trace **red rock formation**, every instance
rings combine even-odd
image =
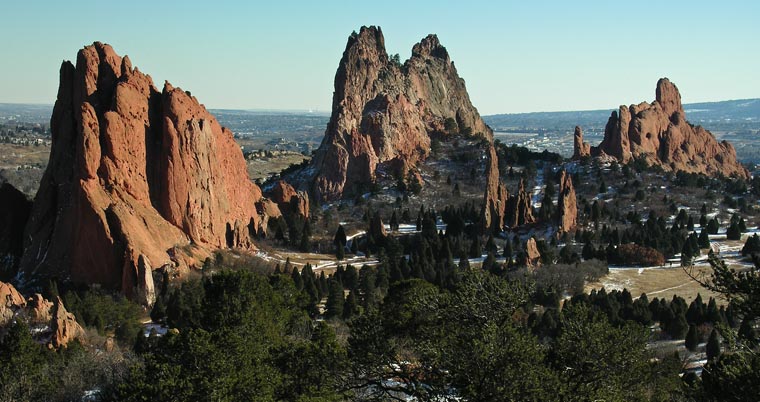
[[[506,218],[507,225],[512,228],[526,224],[534,223],[536,220],[533,214],[532,207],[532,203],[530,195],[525,189],[524,180],[520,179],[517,193],[509,198],[507,205]]]
[[[470,102],[464,82],[459,76],[446,50],[434,35],[430,35],[413,47],[412,57],[402,65],[388,56],[380,27],[362,27],[359,33],[350,36],[336,75],[331,119],[322,142],[311,165],[314,175],[312,189],[319,200],[333,200],[341,197],[347,189],[357,193],[374,181],[378,164],[387,164],[402,177],[406,177],[406,172],[429,154],[430,141],[429,132],[442,132],[447,118],[454,119],[460,127],[473,134],[480,134],[491,140],[493,135]]]
[[[572,159],[577,160],[585,157],[590,156],[590,145],[583,142],[583,132],[581,127],[576,126],[574,132],[574,151]]]
[[[506,188],[499,178],[498,159],[495,148],[492,144],[488,150],[488,155],[485,173],[486,179],[486,187],[484,197],[483,217],[482,218],[484,231],[490,230],[500,232],[504,227],[507,204],[509,196]]]
[[[594,156],[605,155],[613,156],[625,164],[633,158],[644,157],[649,163],[662,166],[665,170],[682,171],[714,175],[734,176],[747,179],[750,173],[736,160],[736,153],[732,145],[725,141],[719,143],[711,133],[700,126],[692,126],[686,119],[678,89],[666,77],[657,81],[656,100],[650,104],[645,102],[637,105],[621,106],[617,112],[613,112],[606,126],[604,139],[598,147],[592,147],[591,151]]]
[[[74,315],[70,313],[66,310],[59,296],[57,297],[51,314],[52,316],[52,320],[50,324],[52,331],[51,343],[54,348],[59,348],[66,345],[75,339],[82,338],[85,333],[83,328],[77,322]]]
[[[53,303],[44,298],[41,294],[37,293],[28,299],[27,306],[27,313],[30,319],[35,322],[50,322],[52,318]]]
[[[119,57],[110,46],[97,42],[78,52],[76,67],[67,61],[61,66],[59,91],[51,120],[53,142],[49,163],[40,185],[25,232],[24,253],[20,269],[26,282],[49,276],[118,289],[130,297],[148,304],[152,302],[152,271],[165,266],[175,266],[191,259],[175,253],[226,247],[252,248],[249,232],[255,233],[260,223],[254,205],[261,197],[261,190],[247,178],[245,161],[229,130],[222,128],[214,117],[190,94],[166,83],[161,92],[155,88],[150,77],[133,67],[128,57]]]
[[[541,265],[541,255],[537,248],[537,244],[535,238],[531,237],[526,243],[526,263],[529,269],[534,269]]]
[[[66,311],[66,310],[59,296],[54,303],[43,298],[40,294],[36,294],[27,301],[12,285],[0,281],[0,325],[4,325],[14,317],[18,311],[24,310],[25,314],[21,314],[22,317],[26,316],[35,323],[41,323],[49,325],[52,333],[50,339],[51,347],[57,348],[67,345],[71,340],[85,337],[85,331],[78,323],[74,315]]]
[[[574,230],[577,224],[577,201],[571,175],[564,170],[562,170],[560,178],[560,182],[558,198],[558,207],[559,213],[558,218],[558,232],[561,234]]]
[[[294,187],[282,180],[281,180],[276,183],[274,187],[268,195],[269,198],[276,203],[281,213],[295,213],[300,215],[305,218],[309,218],[309,200],[308,195],[304,192],[297,192]]]
[[[26,306],[26,301],[22,295],[11,284],[5,283],[0,281],[0,326],[5,324],[12,319],[18,310]]]

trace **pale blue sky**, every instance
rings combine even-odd
[[[331,105],[334,74],[349,34],[363,25],[381,25],[389,53],[409,57],[412,45],[429,33],[437,33],[467,84],[472,102],[483,114],[608,108],[653,99],[656,80],[665,75],[678,85],[685,102],[693,102],[760,97],[760,1],[688,1],[568,1],[355,1],[196,1],[192,0],[76,1],[7,0],[0,8],[0,102],[52,103],[56,94],[59,64],[64,59],[74,60],[78,49],[97,40],[112,44],[119,55],[128,54],[134,65],[152,76],[159,89],[165,79],[191,92],[210,108],[318,109],[326,111]]]

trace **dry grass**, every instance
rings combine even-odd
[[[0,168],[10,169],[14,169],[19,166],[26,165],[34,165],[45,166],[48,162],[50,151],[50,147],[46,146],[30,146],[11,144],[0,143]]]
[[[609,274],[592,283],[587,284],[585,290],[599,289],[603,287],[608,290],[616,289],[621,290],[626,287],[635,298],[642,293],[646,293],[650,300],[654,297],[670,299],[675,295],[682,297],[688,302],[692,301],[699,293],[705,301],[714,296],[719,305],[726,304],[725,300],[720,298],[717,294],[708,291],[688,275],[681,267],[675,265],[671,267],[640,269],[619,269],[611,268]],[[708,265],[697,265],[694,269],[703,274],[709,275],[712,270]]]

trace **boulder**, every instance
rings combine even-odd
[[[66,310],[59,296],[57,297],[53,307],[52,320],[50,324],[52,332],[51,344],[55,349],[68,345],[72,341],[84,337],[85,333],[84,329],[79,325],[74,316]]]
[[[535,238],[531,237],[526,243],[526,263],[529,269],[535,269],[541,265],[541,255],[537,248],[537,244]]]
[[[694,126],[688,122],[681,101],[681,97],[677,87],[666,78],[658,80],[656,91],[656,100],[650,104],[645,102],[636,105],[620,106],[619,110],[612,112],[605,129],[604,139],[598,146],[590,148],[592,156],[612,156],[621,162],[626,163],[635,158],[645,158],[648,163],[658,165],[667,171],[680,171],[717,176],[736,177],[746,179],[750,178],[748,170],[737,161],[734,147],[726,141],[718,142],[712,134],[700,126]]]
[[[15,316],[16,312],[26,306],[26,301],[23,296],[19,293],[13,285],[4,282],[0,282],[0,325],[4,325],[8,322]]]
[[[465,86],[447,52],[435,35],[429,35],[412,48],[412,57],[403,64],[396,58],[389,57],[386,51],[382,32],[379,27],[362,27],[359,33],[354,32],[349,38],[336,74],[331,117],[321,144],[308,168],[303,172],[314,196],[321,201],[340,199],[347,190],[354,194],[362,194],[375,180],[378,166],[385,164],[399,177],[403,177],[430,153],[430,133],[448,134],[446,121],[453,122],[454,130],[469,135],[479,135],[492,142],[492,131],[483,121],[469,99]]]
[[[27,314],[32,321],[40,323],[44,322],[45,323],[49,322],[52,318],[53,303],[44,298],[41,294],[37,293],[28,299],[27,308]]]
[[[279,180],[268,194],[268,196],[277,206],[281,213],[295,213],[305,218],[309,218],[309,201],[308,194],[302,191],[298,191],[292,186],[283,180]]]

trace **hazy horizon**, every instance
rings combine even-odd
[[[657,79],[668,76],[680,89],[684,104],[760,98],[760,83],[757,78],[758,57],[755,40],[760,36],[760,27],[753,21],[760,12],[760,5],[751,1],[638,3],[634,9],[628,4],[602,2],[518,4],[423,2],[415,3],[388,1],[381,7],[366,4],[320,5],[308,1],[259,5],[233,1],[210,5],[203,2],[133,2],[128,9],[119,4],[80,1],[72,3],[8,3],[0,32],[5,39],[0,45],[5,62],[0,64],[0,103],[52,104],[56,96],[60,61],[75,59],[78,49],[97,40],[111,44],[120,56],[129,55],[134,66],[151,75],[159,89],[165,79],[191,92],[210,109],[330,111],[334,76],[349,34],[364,25],[379,25],[383,30],[388,53],[408,58],[413,45],[429,33],[437,33],[467,85],[470,98],[482,115],[612,109],[619,105],[653,100]]]

